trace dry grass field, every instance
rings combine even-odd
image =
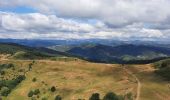
[[[76,61],[59,61],[41,60],[37,60],[32,67],[32,70],[25,73],[26,79],[19,84],[9,95],[5,100],[31,100],[31,98],[27,96],[30,90],[40,89],[40,94],[33,97],[37,100],[41,100],[43,98],[48,98],[48,100],[54,100],[56,95],[60,95],[65,100],[74,100],[83,99],[88,100],[92,93],[100,93],[101,98],[108,92],[114,92],[121,95],[124,95],[128,93],[132,93],[135,100],[137,93],[138,85],[135,79],[131,74],[135,75],[139,80],[141,84],[139,98],[139,100],[170,100],[170,90],[167,85],[169,84],[153,73],[154,70],[151,65],[125,65],[126,69],[132,74],[127,73],[120,65],[116,64],[108,64],[92,63],[80,60]],[[29,64],[33,61],[23,60],[4,60],[0,62],[1,63],[14,63],[17,69],[27,70]],[[19,73],[12,70],[7,70],[7,74],[5,74],[5,77],[10,78],[14,76],[10,73],[18,74]],[[52,86],[56,87],[56,92],[51,92],[50,89]],[[33,78],[37,78],[35,82],[32,82]]]
[[[127,66],[127,70],[128,68],[132,73],[133,71],[133,74],[137,76],[141,83],[141,89],[140,100],[170,100],[170,88],[168,86],[169,84],[170,83],[162,79],[163,78],[159,76],[154,73],[154,70],[153,65],[149,64],[146,65],[135,65]]]

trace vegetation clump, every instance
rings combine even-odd
[[[34,94],[35,93],[31,90],[30,92],[29,90],[28,97],[32,97]]]
[[[56,90],[55,86],[52,86],[50,90],[52,91],[50,92],[55,92]]]
[[[34,97],[32,96],[37,95],[41,92],[40,91],[39,89],[34,89],[36,90],[31,90],[29,91],[27,96],[30,97]],[[39,96],[38,97],[39,99]]]
[[[90,100],[100,100],[100,94],[98,93],[93,93],[89,99]]]
[[[9,96],[8,95],[12,90],[13,89],[20,83],[21,83],[21,81],[25,80],[26,77],[24,75],[20,75],[16,78],[11,80],[0,80],[0,81],[1,95],[5,96]]]
[[[170,73],[169,75],[170,71],[170,60],[166,60],[159,62],[155,64],[155,66],[157,69],[155,72],[156,74],[164,78],[165,80],[170,81]]]
[[[35,89],[34,91],[34,95],[38,95],[40,92],[40,90],[39,89]]]
[[[0,71],[4,71],[2,70],[12,68],[14,67],[14,64],[10,63],[8,64],[0,64]]]
[[[8,94],[12,91],[7,87],[2,87],[0,93],[2,96],[8,96]]]
[[[36,82],[38,80],[34,77],[32,80],[32,82]]]
[[[103,100],[119,100],[119,98],[115,93],[111,92],[107,93],[104,97]]]
[[[58,94],[55,98],[55,100],[62,100],[62,97],[59,95]]]

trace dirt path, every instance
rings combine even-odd
[[[135,81],[136,79],[137,87],[136,96],[135,100],[141,100],[139,99],[140,97],[141,92],[140,94],[141,91],[141,84],[140,80],[135,76],[137,75],[135,75],[130,71],[124,67],[123,68],[124,70],[133,77],[134,77]]]

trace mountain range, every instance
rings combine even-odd
[[[14,56],[12,57],[29,59],[38,58],[40,59],[48,57],[60,57],[58,56],[64,57],[68,57],[72,56],[87,60],[89,61],[107,63],[149,63],[166,58],[170,57],[170,46],[168,43],[164,43],[160,45],[162,43],[157,42],[135,41],[134,43],[131,41],[115,41],[113,40],[100,42],[103,40],[88,40],[84,41],[74,40],[67,40],[69,41],[63,40],[32,40],[4,39],[0,39],[0,52],[2,53],[6,53],[11,54]]]
[[[161,47],[152,46],[144,45],[136,45],[130,44],[115,46],[110,46],[98,44],[97,45],[93,45],[83,46],[73,47],[69,50],[65,51],[68,53],[78,56],[82,57],[91,61],[99,62],[112,63],[130,63],[134,62],[139,63],[146,63],[152,61],[150,62],[160,59],[165,58],[170,56],[170,50],[169,48]]]

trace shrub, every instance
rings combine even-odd
[[[170,73],[169,75],[170,71],[170,60],[166,60],[164,61],[163,61],[159,63],[159,67],[158,67],[155,65],[158,69],[159,70],[154,70],[156,71],[154,72],[160,76],[162,76],[165,80],[170,81]]]
[[[32,69],[32,65],[34,64],[31,63],[28,65],[29,69],[28,67],[29,71]]]
[[[38,79],[34,78],[33,77],[32,82],[36,82],[37,80]]]
[[[40,100],[49,100],[45,97],[44,97]]]
[[[4,96],[8,96],[8,94],[9,94],[11,90],[7,87],[2,87],[1,90],[1,95]]]
[[[21,75],[19,76],[15,79],[9,80],[0,80],[0,87],[7,87],[11,90],[17,86],[21,81],[25,79],[25,76]]]
[[[29,90],[28,97],[32,97],[34,94],[35,93],[31,90],[30,92]]]
[[[62,100],[62,97],[59,95],[58,94],[55,98],[55,100]]]
[[[130,92],[126,94],[127,99],[129,100],[133,100],[133,96],[131,92]]]
[[[14,67],[14,64],[10,63],[9,65],[8,63],[8,68]]]
[[[91,97],[90,96],[89,100],[100,100],[100,94],[98,93],[93,93]]]
[[[2,75],[5,75],[5,71],[0,71],[1,76]]]
[[[39,89],[35,89],[34,91],[34,95],[36,95],[40,93],[40,90]]]
[[[104,97],[103,100],[119,100],[119,98],[115,93],[111,92],[107,93]]]
[[[56,90],[56,89],[53,85],[50,90],[52,91],[50,92],[55,92]]]

